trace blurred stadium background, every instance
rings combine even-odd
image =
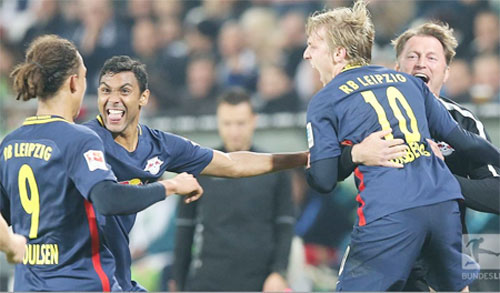
[[[152,98],[142,114],[142,122],[152,127],[182,135],[206,146],[215,147],[220,144],[216,129],[215,100],[220,92],[230,86],[244,86],[252,95],[252,101],[260,115],[255,142],[268,151],[293,151],[306,149],[304,126],[307,102],[321,86],[317,74],[301,59],[306,42],[304,27],[306,17],[316,10],[352,5],[350,0],[115,0],[0,0],[0,138],[19,125],[25,117],[35,114],[36,100],[24,103],[15,100],[9,75],[14,65],[21,60],[29,42],[39,35],[51,33],[70,39],[78,46],[88,69],[88,90],[78,121],[82,122],[93,118],[97,113],[95,96],[99,69],[108,57],[123,54],[130,55],[146,64],[149,74]],[[401,1],[371,0],[369,6],[375,24],[376,34],[373,63],[393,67],[395,57],[389,41],[410,26],[430,19],[445,21],[454,29],[459,45],[449,80],[441,94],[464,104],[482,120],[495,146],[500,146],[500,27],[499,22],[500,0]],[[348,179],[331,195],[321,198],[321,212],[314,215],[313,224],[304,229],[303,211],[318,197],[305,186],[301,171],[293,172],[294,197],[298,222],[296,231],[306,246],[307,267],[298,277],[291,276],[297,289],[332,290],[332,286],[354,217],[354,184]],[[172,217],[175,213],[175,202],[165,202],[141,214],[132,237],[132,251],[138,260],[133,273],[151,290],[167,290],[162,278],[165,266],[172,261]],[[470,233],[498,233],[498,217],[470,211],[468,220]],[[12,268],[0,259],[0,291],[6,291]],[[154,225],[149,225],[154,217]]]

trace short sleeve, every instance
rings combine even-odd
[[[213,157],[213,150],[199,145],[189,140],[179,136],[164,133],[164,137],[165,141],[168,145],[168,149],[171,154],[172,160],[169,169],[174,172],[186,172],[198,176],[201,172],[211,161]]]
[[[338,157],[341,153],[340,147],[338,141],[338,136],[334,126],[334,121],[332,108],[326,103],[322,101],[321,96],[314,97],[309,106],[307,112],[307,117],[306,130],[309,150],[311,155],[311,162],[313,162],[328,158]]]
[[[112,171],[110,166],[106,163],[104,153],[104,147],[100,138],[94,133],[83,133],[78,141],[73,143],[71,149],[65,157],[67,164],[68,175],[71,179],[81,194],[87,199],[89,199],[89,194],[93,186],[102,181],[110,180],[116,182],[116,178]]]

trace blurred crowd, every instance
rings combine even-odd
[[[14,65],[21,60],[29,42],[41,34],[57,34],[74,42],[82,54],[88,70],[87,105],[96,106],[95,96],[99,71],[105,60],[114,55],[131,55],[147,65],[152,96],[146,112],[150,117],[215,114],[217,97],[222,90],[231,86],[241,86],[251,93],[252,101],[258,113],[304,112],[309,100],[321,86],[317,73],[302,58],[306,43],[305,20],[313,11],[340,6],[351,6],[351,0],[59,0],[0,0],[0,125],[0,133],[17,125],[9,125],[8,119],[20,112],[7,110],[14,101],[9,75]],[[500,0],[415,1],[387,0],[371,0],[369,6],[375,25],[376,33],[373,63],[393,67],[396,55],[389,41],[407,28],[430,19],[447,22],[452,27],[459,42],[457,55],[451,65],[450,77],[441,94],[461,103],[500,103],[500,26],[499,22]],[[342,185],[328,196],[320,195],[307,188],[303,174],[296,172],[292,174],[293,194],[297,217],[295,232],[305,244],[304,256],[309,264],[308,280],[302,280],[291,270],[289,280],[297,283],[296,288],[330,290],[331,278],[336,274],[355,216],[354,185]],[[145,266],[138,262],[135,275],[143,275],[143,285],[147,286],[148,278],[164,278],[156,273],[170,261],[173,244],[172,220],[175,216],[175,202],[166,202],[141,214],[132,241],[133,256],[139,260],[145,260],[147,255],[161,253],[165,259],[155,258]],[[492,218],[470,213],[477,218],[472,227],[473,233],[487,233]],[[158,290],[168,289],[150,285]],[[169,271],[161,271],[168,277]],[[298,276],[303,276],[299,268]]]
[[[351,4],[349,0],[170,0],[0,0],[0,95],[2,100],[9,98],[12,92],[8,75],[14,65],[20,60],[28,43],[41,34],[54,33],[74,41],[83,55],[88,71],[88,97],[96,93],[98,72],[104,61],[111,56],[123,54],[130,55],[146,63],[150,77],[150,88],[154,98],[148,109],[148,115],[188,115],[213,114],[215,110],[214,101],[220,90],[232,86],[242,86],[252,93],[253,102],[260,113],[295,112],[304,111],[308,100],[320,86],[315,72],[301,59],[307,41],[304,29],[306,17],[316,10]],[[500,74],[499,56],[500,32],[499,18],[500,2],[494,0],[408,1],[372,0],[369,5],[377,32],[373,63],[393,67],[394,55],[390,40],[416,22],[432,19],[448,22],[455,31],[459,44],[451,75],[442,94],[463,103],[499,102]]]

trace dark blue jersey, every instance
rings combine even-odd
[[[85,127],[70,123],[60,117],[52,116],[39,116],[26,119],[22,126],[5,137],[0,146],[0,180],[2,191],[0,198],[0,207],[2,215],[12,224],[14,231],[27,237],[26,253],[22,264],[16,265],[14,291],[107,291],[118,288],[114,275],[115,264],[111,253],[103,244],[102,232],[97,223],[93,207],[88,201],[90,191],[95,184],[105,180],[117,180],[105,162],[102,141],[94,132]]]
[[[156,181],[167,171],[180,173],[187,172],[196,176],[211,162],[213,155],[213,151],[199,146],[186,139],[176,135],[152,129],[144,125],[139,125],[139,137],[136,151],[130,152],[115,142],[110,132],[102,125],[100,115],[98,118],[83,124],[98,133],[104,143],[106,160],[112,167],[119,181],[126,184],[142,184]],[[123,216],[107,216],[103,222],[108,244],[116,260],[116,276],[124,291],[128,291],[133,289],[130,272],[131,260],[128,235],[132,228],[137,214]]]
[[[363,225],[388,214],[410,208],[427,205],[454,199],[461,199],[460,188],[443,161],[434,156],[426,141],[429,137],[445,138],[457,125],[450,115],[422,81],[409,75],[377,66],[363,66],[345,70],[338,75],[312,98],[307,111],[307,134],[312,163],[324,159],[337,157],[341,154],[340,145],[344,143],[359,143],[371,133],[383,129],[392,129],[392,133],[386,139],[403,138],[410,149],[405,157],[394,160],[405,165],[402,169],[379,167],[359,166],[355,171],[357,187],[360,192],[356,198],[359,204],[358,213],[358,224]]]

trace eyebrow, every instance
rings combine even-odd
[[[123,87],[129,86],[133,87],[133,86],[132,84],[127,82],[127,83],[124,84],[119,87],[120,88],[125,88]],[[104,86],[110,87],[106,82],[102,81],[101,80],[100,85],[106,85]]]

